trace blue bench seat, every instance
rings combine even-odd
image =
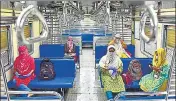
[[[36,69],[35,70],[36,78],[29,83],[28,87],[34,89],[38,88],[41,89],[49,89],[66,88],[72,88],[73,86],[73,84],[76,72],[75,63],[73,59],[66,59],[50,58],[50,60],[53,64],[54,66],[54,70],[56,74],[55,78],[51,80],[39,80],[40,66],[40,64],[43,59],[41,58],[36,58],[35,61],[35,65]],[[8,87],[11,88],[15,88],[16,86],[12,81],[12,80],[8,82]]]
[[[43,58],[47,57],[48,58],[63,58],[65,53],[64,52],[64,44],[42,44],[42,46],[41,44],[39,48],[40,52],[40,57]],[[76,54],[78,58],[78,64],[80,60],[79,61],[80,52],[79,54],[80,50],[80,47],[78,46],[76,46]]]
[[[123,58],[125,59],[121,59],[123,64],[123,70],[122,74],[127,72],[128,71],[128,67],[131,60],[132,61],[134,59],[140,60],[138,61],[141,63],[142,73],[143,71],[143,76],[150,73],[152,70],[148,67],[150,66],[148,65],[152,63],[152,59],[150,58]],[[131,84],[127,85],[125,85],[126,90],[128,88],[135,88],[136,89],[140,87],[139,85],[139,81],[133,81]],[[103,87],[102,80],[102,78],[100,74],[100,68],[98,68],[99,70],[100,79],[101,87]]]
[[[99,45],[95,46],[95,63],[99,63],[100,59],[107,53],[107,47],[109,46],[105,45],[100,45],[98,46]],[[128,46],[127,44],[127,49],[132,55],[132,59],[135,55],[135,46],[130,44]]]
[[[87,45],[85,44],[93,45],[93,34],[87,34],[83,33],[82,36],[82,45]]]

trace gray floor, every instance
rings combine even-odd
[[[83,53],[80,57],[80,63],[81,67],[78,71],[77,69],[77,74],[74,85],[74,88],[70,89],[69,90],[66,99],[66,101],[106,101],[105,93],[104,93],[102,88],[100,87],[100,83],[98,79],[97,70],[95,68],[95,64],[94,60],[95,60],[92,49],[83,49]]]

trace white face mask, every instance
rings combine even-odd
[[[120,41],[120,39],[116,39],[116,40],[117,45]]]
[[[109,52],[109,61],[112,62],[114,58],[114,54],[115,56],[114,52]]]

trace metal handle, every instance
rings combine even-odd
[[[142,39],[147,43],[151,42],[152,41],[156,41],[157,32],[158,28],[158,19],[156,14],[153,8],[153,5],[146,5],[146,9],[141,19],[140,24],[141,25],[140,28],[140,34]],[[145,30],[144,32],[147,17],[148,15],[149,12],[150,22],[150,26],[152,26],[152,29],[150,29],[151,33],[150,38],[149,37],[145,35]]]
[[[130,95],[155,95],[162,94],[166,95],[168,93],[166,92],[122,92],[118,94],[117,94],[114,99],[114,101],[117,101],[121,96]]]
[[[16,23],[16,29],[18,40],[20,43],[25,44],[31,44],[37,42],[39,42],[43,40],[46,40],[48,36],[49,31],[48,28],[46,21],[44,17],[38,10],[34,5],[30,5],[22,11],[19,16]],[[24,33],[24,25],[26,20],[30,13],[31,14],[32,14],[37,16],[42,23],[43,27],[43,30],[40,36],[38,37],[33,37],[26,39],[25,40]]]
[[[47,95],[51,94],[49,95],[54,95],[58,97],[59,99],[63,99],[63,97],[58,93],[54,91],[8,91],[8,94],[38,94]]]

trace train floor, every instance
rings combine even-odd
[[[76,78],[74,83],[74,87],[72,88],[67,91],[65,101],[107,101],[106,99],[105,92],[104,94],[102,87],[101,89],[100,83],[98,79],[98,76],[97,69],[95,69],[95,58],[93,54],[93,49],[91,48],[83,48],[82,53],[82,55],[80,57],[80,69],[77,69],[77,73]]]

